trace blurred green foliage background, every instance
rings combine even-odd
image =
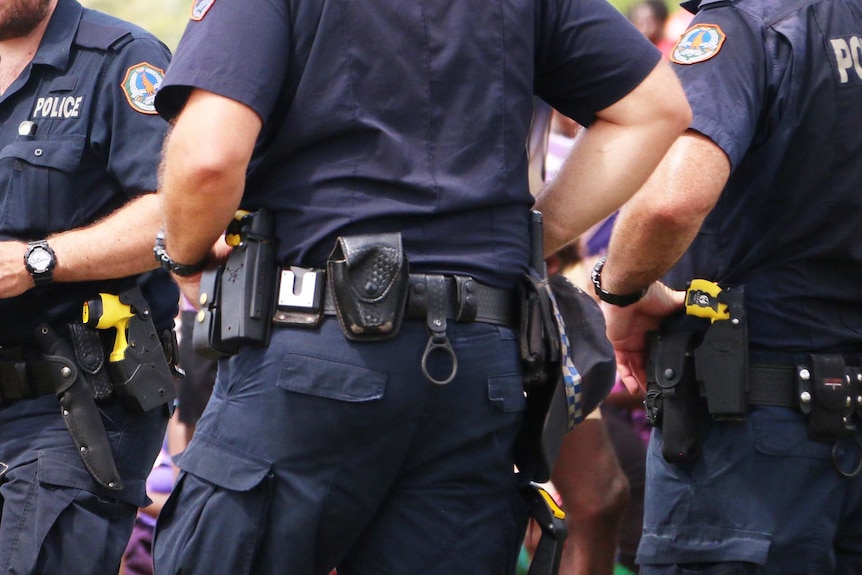
[[[153,33],[174,50],[188,21],[193,0],[79,0],[84,6],[102,11],[119,17],[143,27]]]
[[[173,50],[176,46],[188,20],[193,0],[79,0],[83,5],[112,14],[132,22],[148,30],[156,35]],[[611,3],[624,13],[630,5],[635,3],[639,0],[611,0]],[[666,0],[672,13],[677,7],[675,2]]]

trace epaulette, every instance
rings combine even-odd
[[[697,13],[701,10],[723,6],[732,4],[732,0],[688,0],[679,4],[686,10],[693,14]]]
[[[130,30],[117,26],[102,24],[82,19],[79,24],[75,39],[75,43],[81,47],[94,49],[105,50],[124,44],[132,39],[132,33]]]

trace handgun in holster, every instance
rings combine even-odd
[[[84,303],[82,313],[82,325],[98,330],[111,330],[114,340],[107,367],[114,394],[128,407],[138,412],[146,412],[166,404],[171,404],[176,396],[173,375],[163,346],[163,342],[153,323],[149,306],[138,286],[117,294],[103,293]]]
[[[202,313],[198,314],[194,331],[195,351],[211,357],[229,356],[237,353],[241,347],[257,347],[267,345],[270,337],[275,299],[275,281],[277,250],[277,242],[274,237],[274,217],[272,211],[261,209],[255,212],[238,211],[226,230],[225,241],[234,248],[223,265],[202,275],[200,301]]]
[[[532,482],[522,489],[522,494],[527,501],[530,518],[540,527],[542,534],[536,548],[527,575],[556,575],[559,570],[564,543],[568,533],[567,526],[565,522],[565,514],[546,490],[536,483]]]

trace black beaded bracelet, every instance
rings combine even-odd
[[[621,307],[625,307],[633,304],[639,301],[647,292],[646,288],[636,292],[621,295],[611,293],[602,288],[601,281],[601,274],[606,261],[606,256],[599,259],[592,271],[591,278],[597,295],[599,299],[607,303]]]
[[[153,250],[155,258],[159,265],[164,269],[180,277],[185,277],[194,275],[204,270],[209,262],[207,257],[195,264],[181,264],[174,261],[166,251],[165,242],[164,231],[160,231],[156,237],[155,244]]]

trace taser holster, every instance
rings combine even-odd
[[[233,248],[225,263],[215,269],[202,272],[198,303],[200,307],[193,332],[193,349],[200,355],[212,359],[234,355],[243,347],[259,347],[268,345],[271,334],[273,314],[275,303],[276,266],[278,245],[274,235],[274,214],[266,208],[254,212],[238,211],[226,232],[226,241]]]
[[[697,379],[701,382],[711,418],[720,421],[738,421],[744,418],[748,410],[748,341],[746,317],[743,303],[744,293],[742,288],[727,287],[720,290],[715,297],[715,303],[726,312],[719,317],[712,317],[711,322],[704,334],[703,339],[694,352]],[[688,297],[697,292],[690,286]]]
[[[155,327],[149,306],[140,289],[137,285],[118,294],[100,293],[97,297],[85,303],[83,317],[83,328],[73,325],[69,327],[80,370],[85,372],[90,383],[97,391],[101,389],[105,371],[108,376],[111,392],[128,408],[140,414],[170,403],[175,399],[176,393],[171,366],[165,351],[165,345],[172,349],[169,353],[174,355],[176,348],[171,331],[171,341],[163,341]],[[97,332],[112,340],[109,360],[102,370],[102,362],[95,357],[97,346],[93,346],[91,335]],[[95,397],[103,399],[101,391]]]

